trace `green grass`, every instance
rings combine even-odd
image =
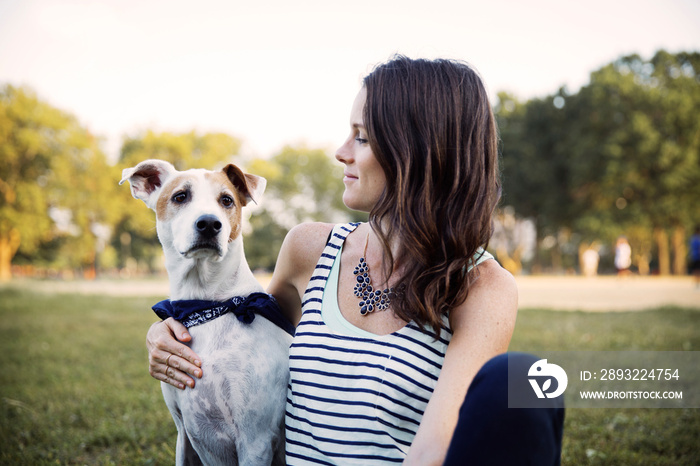
[[[144,334],[155,317],[148,311],[155,299],[124,299],[70,295],[31,294],[23,291],[3,290],[0,294],[0,354],[2,358],[0,392],[0,464],[172,464],[174,460],[174,442],[176,430],[162,399],[159,384],[148,375]]]
[[[154,317],[148,308],[159,298],[117,298],[94,296],[34,294],[11,288],[0,289],[0,451],[0,464],[173,464],[176,430],[161,396],[159,384],[148,376],[145,334]],[[700,463],[700,409],[569,409],[566,415],[565,434],[562,461],[566,465],[695,465]],[[664,308],[651,311],[623,313],[590,313],[523,310],[519,315],[511,351],[559,350],[700,350],[700,310]]]
[[[700,465],[700,409],[633,409],[575,408],[567,410],[566,415],[562,457],[562,465]],[[621,350],[700,351],[700,310],[665,307],[649,311],[596,313],[537,310],[520,310],[510,350],[515,351],[614,351]]]

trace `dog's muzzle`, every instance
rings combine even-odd
[[[194,226],[196,237],[194,244],[183,255],[187,257],[191,257],[196,253],[201,251],[204,252],[209,251],[213,252],[220,257],[222,253],[221,245],[219,243],[218,237],[223,227],[222,223],[216,215],[207,214],[199,217],[195,222]]]

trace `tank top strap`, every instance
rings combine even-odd
[[[355,230],[361,223],[347,223],[345,224],[339,224],[335,225],[330,233],[323,252],[320,258],[321,259],[329,259],[332,265],[341,249],[347,236]],[[321,269],[326,270],[326,263],[322,264],[320,260],[317,264],[317,270],[321,265]]]
[[[346,237],[360,225],[359,223],[336,224],[330,234],[325,247],[317,263],[302,300],[302,313],[305,313],[308,304],[318,303],[319,307],[322,301],[322,297],[326,284],[329,275],[336,257],[341,249]]]

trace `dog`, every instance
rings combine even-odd
[[[288,354],[294,327],[282,318],[273,298],[266,294],[248,266],[243,250],[241,209],[252,201],[257,203],[266,186],[265,178],[246,173],[231,163],[220,171],[195,169],[180,172],[170,163],[160,160],[147,160],[123,171],[120,185],[129,180],[133,196],[155,211],[157,235],[163,247],[170,288],[170,299],[153,307],[160,317],[174,316],[188,327],[192,338],[190,347],[201,357],[203,376],[192,389],[181,390],[161,382],[163,395],[178,430],[176,464],[232,465],[284,465],[284,416],[289,375]]]

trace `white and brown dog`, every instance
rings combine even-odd
[[[190,346],[202,359],[204,376],[193,389],[180,390],[162,382],[163,395],[177,427],[177,464],[242,465],[284,464],[284,417],[288,379],[288,353],[293,327],[279,315],[279,308],[254,277],[245,259],[241,234],[241,210],[250,200],[257,201],[267,185],[264,178],[244,173],[233,164],[217,172],[199,169],[179,172],[167,161],[147,160],[132,168],[125,169],[120,184],[128,180],[134,197],[143,201],[156,212],[157,233],[165,253],[166,267],[169,275],[171,299],[153,307],[160,317],[173,316],[188,326],[192,338]]]

